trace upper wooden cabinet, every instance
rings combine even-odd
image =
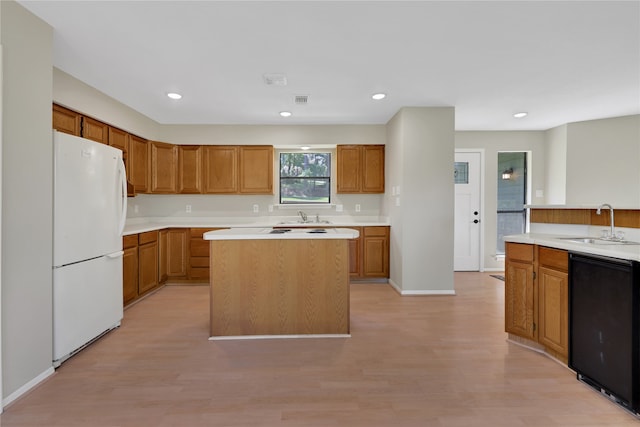
[[[203,192],[202,179],[202,158],[203,146],[181,145],[178,148],[178,193],[196,194]]]
[[[239,146],[239,170],[240,176],[239,189],[239,193],[244,194],[273,194],[273,175],[274,151],[272,146]]]
[[[109,126],[106,124],[97,120],[87,117],[82,117],[82,137],[101,143],[105,144],[109,144]]]
[[[203,146],[204,172],[203,192],[212,194],[221,193],[238,193],[238,146],[211,146]]]
[[[134,135],[129,135],[128,159],[129,167],[128,173],[130,181],[136,192],[149,192],[149,177],[150,173],[149,162],[149,147],[146,140]]]
[[[151,177],[150,181],[151,185],[150,193],[162,193],[169,194],[177,192],[177,158],[178,151],[176,145],[153,141],[149,142],[151,158]]]
[[[76,112],[60,106],[56,104],[53,104],[52,119],[52,128],[58,131],[70,134],[77,136],[81,136],[81,115]]]
[[[129,134],[122,130],[114,127],[108,126],[108,137],[109,145],[119,149],[123,152],[123,159],[127,168],[128,166],[128,146]]]
[[[109,144],[109,126],[105,123],[83,115],[79,113],[53,103],[52,110],[52,127],[58,131],[82,137],[105,144]]]
[[[384,145],[337,145],[337,193],[384,193],[385,188],[384,169]]]

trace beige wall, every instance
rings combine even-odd
[[[640,208],[640,115],[571,123],[567,125],[567,146],[566,205],[598,205],[602,203],[609,203],[615,208]]]
[[[3,404],[7,403],[48,375],[53,373],[52,360],[52,170],[53,160],[51,122],[52,79],[52,29],[13,1],[1,1],[0,37],[3,49],[2,138],[2,327],[2,356]]]
[[[546,142],[545,162],[546,166],[545,173],[545,204],[565,204],[566,200],[567,162],[567,125],[562,125],[547,131],[545,136]]]
[[[402,109],[390,120],[387,147],[390,159],[387,165],[392,172],[388,174],[384,211],[390,213],[392,236],[391,256],[392,260],[391,279],[394,285],[405,294],[453,293],[453,229],[454,191],[452,173],[454,158],[454,108],[411,107]],[[388,194],[393,187],[400,187],[399,206],[396,206],[396,197]]]

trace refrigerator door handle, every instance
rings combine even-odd
[[[106,254],[107,258],[114,259],[122,257],[124,255],[124,251],[117,251],[119,252],[115,252],[107,255]]]
[[[124,162],[121,157],[119,166],[120,174],[120,182],[122,189],[122,208],[119,226],[119,234],[122,235],[125,225],[127,213],[127,187],[126,172]]]

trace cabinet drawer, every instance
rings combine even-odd
[[[140,233],[138,236],[138,244],[141,245],[149,243],[156,242],[158,239],[158,231],[149,231],[151,232]]]
[[[534,246],[529,244],[512,243],[508,242],[506,244],[506,258],[513,260],[518,260],[528,262],[533,262],[534,256]]]
[[[134,234],[132,235],[123,236],[123,249],[133,248],[137,246],[138,244],[138,234]]]
[[[195,267],[190,269],[190,278],[193,279],[209,279],[209,268],[199,267]]]
[[[538,262],[540,266],[544,266],[553,269],[563,271],[568,271],[568,251],[540,246],[538,249]]]
[[[208,268],[209,266],[209,257],[191,257],[190,259],[190,263],[191,267],[202,268]]]
[[[201,239],[190,239],[190,257],[207,257],[208,259],[209,253],[209,242]]]
[[[375,236],[379,237],[383,237],[387,236],[389,231],[389,227],[379,226],[375,226],[377,227],[363,227],[363,233],[365,237],[371,237]]]

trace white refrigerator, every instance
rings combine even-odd
[[[53,137],[54,149],[53,274],[53,364],[55,368],[101,335],[119,326],[123,316],[122,264],[123,260],[122,235],[126,218],[127,200],[126,176],[121,150],[86,139],[54,131]]]

